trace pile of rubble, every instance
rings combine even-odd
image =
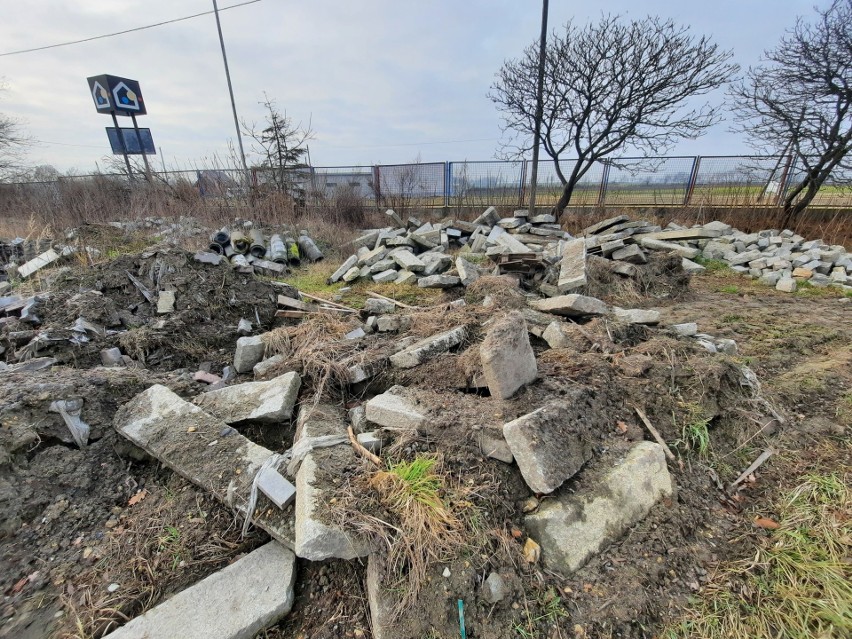
[[[735,270],[789,293],[796,290],[796,282],[806,281],[815,286],[837,286],[849,291],[852,283],[852,258],[843,246],[828,246],[820,240],[808,241],[790,231],[765,230],[747,235],[719,221],[687,228],[671,222],[665,229],[644,220],[633,221],[625,214],[588,226],[576,239],[562,229],[552,214],[529,215],[527,210],[516,210],[512,217],[502,218],[492,206],[472,222],[449,218],[436,223],[423,223],[413,215],[404,223],[392,209],[385,213],[395,226],[369,230],[352,243],[358,249],[329,277],[329,283],[365,280],[381,283],[415,284],[423,288],[449,288],[469,285],[482,275],[512,275],[548,296],[560,295],[587,285],[586,263],[596,263],[626,278],[635,275],[634,266],[648,263],[648,252],[674,253],[682,258],[682,268],[689,274],[706,270],[695,258],[722,259]]]

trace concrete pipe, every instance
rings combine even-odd
[[[300,254],[303,255],[312,262],[317,262],[325,258],[323,254],[319,249],[311,238],[307,234],[299,235],[298,243]]]
[[[254,228],[250,231],[251,245],[250,243],[249,253],[256,258],[264,258],[267,251],[262,231]]]
[[[268,253],[271,261],[277,263],[286,265],[288,263],[287,256],[287,249],[285,244],[280,235],[276,234],[270,237]]]
[[[294,239],[288,236],[284,240],[286,246],[288,262],[294,266],[299,266],[301,262],[301,258],[298,245]]]
[[[250,243],[243,233],[239,231],[234,231],[231,235],[231,243],[236,253],[245,254],[249,251]]]

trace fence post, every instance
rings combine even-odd
[[[381,178],[379,166],[377,165],[372,167],[373,179],[373,188],[375,196],[376,206],[377,209],[381,208],[381,201],[382,197],[381,188]]]
[[[525,190],[527,175],[527,170],[528,164],[526,159],[522,159],[519,186],[519,198],[518,203],[521,208],[523,207],[526,200],[526,188]],[[530,215],[534,215],[534,212],[530,212]]]
[[[602,160],[603,167],[597,205],[599,206],[603,206],[605,201],[610,171],[610,161],[606,158]]]
[[[450,203],[451,190],[452,168],[452,162],[444,161],[444,207],[449,209]]]
[[[686,191],[683,204],[684,206],[688,206],[691,200],[696,184],[701,161],[701,156],[695,156]]]

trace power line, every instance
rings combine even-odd
[[[27,49],[2,53],[0,53],[0,57],[29,53],[50,49],[78,44],[144,30],[188,20],[215,13],[211,10],[191,15],[144,26],[137,27],[116,32],[72,41]],[[262,0],[249,0],[244,2],[220,8],[219,12],[260,2]]]
[[[469,139],[442,141],[423,142],[401,143],[388,144],[368,145],[345,146],[335,145],[324,145],[324,148],[353,149],[370,148],[377,148],[400,147],[413,146],[436,145],[460,143],[465,142],[496,141],[496,138],[480,138],[478,139]]]
[[[66,143],[50,141],[43,140],[37,139],[32,139],[32,142],[51,145],[55,145],[72,147],[89,148],[96,148],[100,149],[103,148],[103,145],[86,145]]]

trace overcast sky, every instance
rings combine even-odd
[[[311,121],[317,138],[309,144],[314,166],[407,162],[419,155],[423,161],[492,159],[500,138],[500,116],[486,94],[504,59],[516,56],[539,35],[541,2],[537,0],[360,0],[265,0],[220,13],[239,115],[249,121],[262,121],[263,113],[258,104],[265,90],[295,120]],[[104,128],[111,119],[96,112],[86,85],[86,76],[108,73],[140,80],[148,113],[139,124],[151,128],[156,145],[169,168],[191,168],[217,156],[226,157],[234,128],[213,14],[194,19],[87,43],[0,58],[0,76],[9,90],[0,95],[0,112],[19,118],[35,143],[28,156],[31,164],[51,164],[63,171],[90,172],[110,151]],[[824,6],[827,0],[601,0],[550,0],[550,26],[555,29],[572,17],[581,22],[598,18],[603,11],[638,17],[653,13],[691,26],[696,33],[710,35],[744,67],[756,63],[764,49],[773,46],[798,15],[810,16],[815,1]],[[91,37],[211,10],[213,0],[0,0],[0,53]],[[699,140],[683,142],[674,149],[677,154],[737,154],[750,150],[724,123]],[[220,9],[245,0],[220,0]]]

